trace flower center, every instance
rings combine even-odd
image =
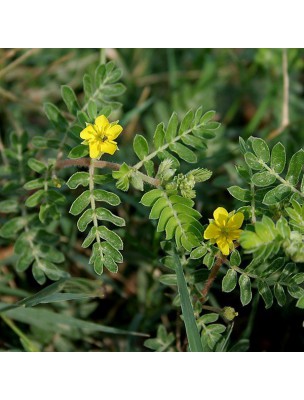
[[[95,133],[95,140],[97,140],[103,142],[107,141],[108,139],[108,137],[104,134],[100,128],[95,125],[96,126],[93,126]]]

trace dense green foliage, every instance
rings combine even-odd
[[[98,50],[40,50],[2,77],[0,125],[1,130],[0,203],[0,346],[1,350],[52,351],[100,350],[105,351],[229,351],[303,349],[304,343],[300,337],[304,299],[304,163],[302,109],[303,63],[301,50],[158,50],[164,57],[155,57],[156,50],[150,49],[97,51]],[[113,156],[103,155],[99,161],[89,159],[89,148],[80,137],[80,132],[100,115],[105,115],[111,122],[119,120],[124,129],[118,140],[119,150]],[[216,207],[242,212],[245,218],[241,233],[229,255],[224,256],[214,242],[204,239],[204,231]],[[263,323],[264,314],[291,326],[285,344],[264,345],[262,340],[271,341],[274,333],[266,328],[256,337],[255,325]],[[18,56],[1,50],[2,69]]]

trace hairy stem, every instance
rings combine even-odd
[[[291,184],[283,178],[271,168],[265,163],[263,161],[259,160],[260,164],[278,180],[283,184],[288,187],[295,193],[296,193],[302,197],[304,197],[304,193],[303,193],[297,189]]]
[[[58,169],[60,168],[64,168],[72,166],[89,167],[91,166],[91,160],[95,168],[108,168],[112,170],[119,170],[121,166],[121,164],[106,161],[102,160],[94,160],[94,161],[89,158],[80,158],[78,159],[74,159],[58,160],[55,167]],[[137,173],[139,174],[143,181],[151,185],[156,187],[160,186],[160,180],[155,178],[150,177],[138,171]]]
[[[255,207],[255,193],[254,184],[252,183],[250,184],[251,194],[251,199],[252,197],[251,204],[251,209],[252,215],[251,219],[253,224],[256,222]]]
[[[206,282],[202,291],[202,301],[205,301],[209,291],[218,273],[220,268],[227,259],[227,258],[220,253],[219,254],[216,259],[216,261],[213,266]]]

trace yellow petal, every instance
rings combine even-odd
[[[217,243],[218,246],[223,255],[229,255],[230,250],[229,245],[229,244],[225,238],[219,238],[216,243]]]
[[[108,119],[103,115],[99,116],[95,119],[95,124],[100,128],[104,129],[104,130],[108,127],[109,123]]]
[[[227,227],[233,229],[239,229],[243,223],[244,217],[243,213],[239,212],[237,213],[231,217],[229,219],[227,223]]]
[[[101,143],[101,150],[103,153],[107,153],[111,155],[113,155],[117,149],[118,148],[116,143],[114,142],[106,141]]]
[[[204,238],[206,239],[210,239],[218,237],[220,234],[220,230],[216,225],[215,223],[210,223],[209,225],[204,232]]]
[[[240,235],[242,231],[243,230],[237,229],[235,230],[234,230],[230,232],[229,231],[228,238],[231,240],[238,240],[240,237]]]
[[[93,158],[97,158],[99,157],[101,152],[97,143],[96,142],[92,144],[90,144],[90,157]]]
[[[113,140],[117,138],[122,131],[123,129],[121,125],[116,124],[108,128],[107,129],[105,133],[107,137],[111,140]]]
[[[94,128],[90,125],[88,126],[80,132],[80,136],[81,138],[86,140],[92,138],[90,137],[94,136],[95,132]]]
[[[218,207],[213,213],[215,221],[218,226],[222,227],[226,225],[227,217],[228,217],[228,213],[226,209],[222,207]]]

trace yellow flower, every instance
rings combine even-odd
[[[239,212],[235,214],[232,212],[228,214],[228,211],[222,207],[218,207],[214,212],[214,220],[210,220],[210,223],[206,229],[204,233],[204,239],[210,239],[212,243],[216,243],[223,255],[229,255],[230,251],[234,249],[233,241],[239,239],[240,235],[242,231],[240,228],[243,222],[244,218],[243,213]]]
[[[117,144],[114,140],[119,136],[123,129],[117,122],[110,123],[104,115],[100,115],[95,119],[95,123],[89,125],[84,129],[80,133],[80,137],[85,141],[81,144],[89,145],[90,155],[91,158],[99,158],[103,153],[107,153],[113,155],[118,148]]]

